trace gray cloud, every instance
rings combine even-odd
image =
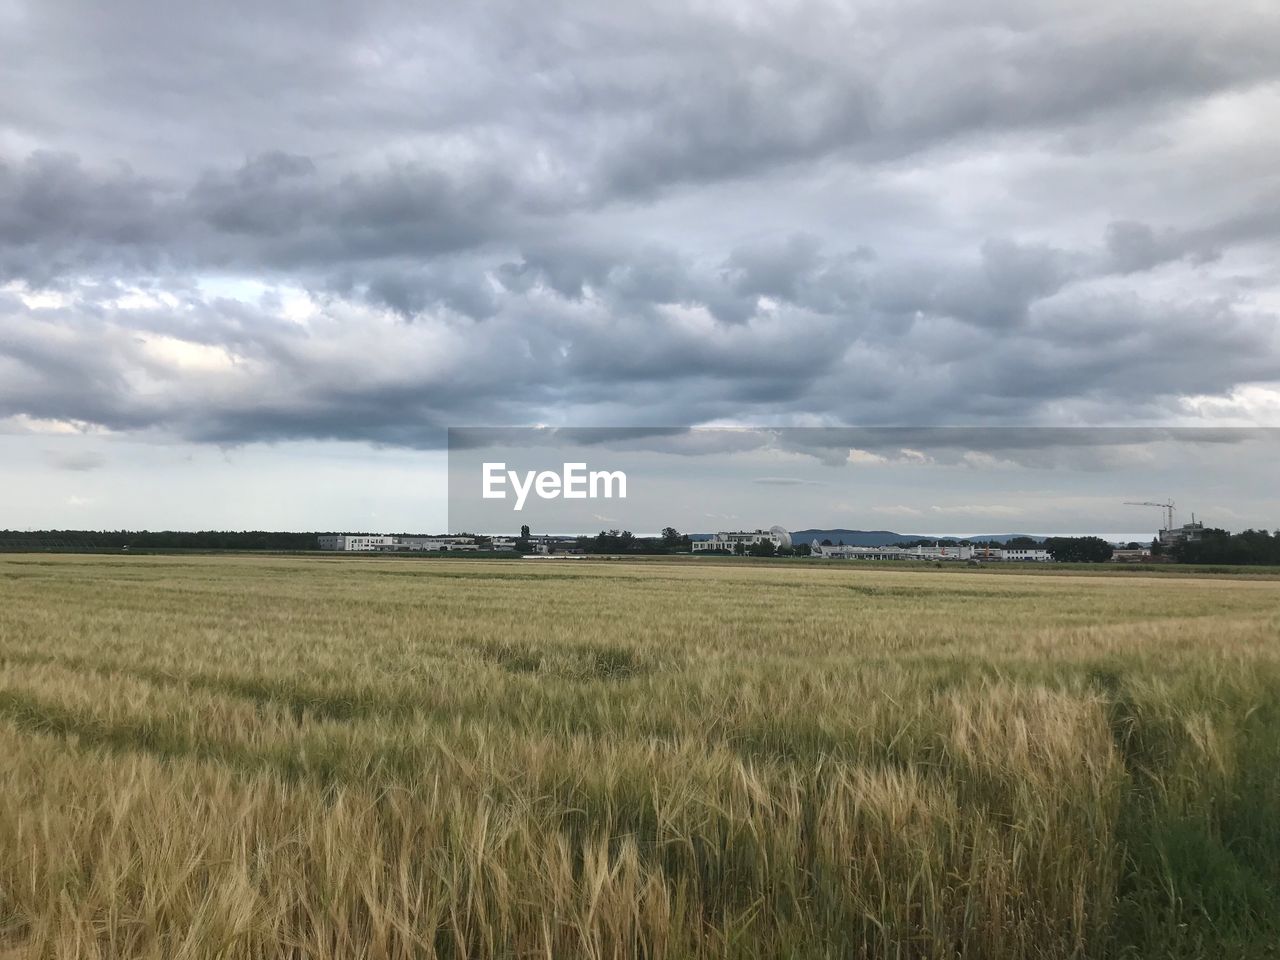
[[[250,6],[57,4],[15,0],[1,11],[0,150],[0,413],[211,444],[332,438],[411,447],[439,446],[444,425],[463,423],[945,423],[1160,422],[1183,416],[1199,396],[1231,406],[1242,389],[1280,384],[1276,251],[1280,214],[1270,173],[1277,138],[1265,123],[1280,101],[1280,14],[1254,5],[1211,12],[1192,2],[1118,12],[1109,4],[998,0],[963,9],[945,3],[651,4],[633,10],[550,3],[539,15],[500,1],[431,16],[399,3]]]
[[[820,481],[809,479],[794,477],[759,477],[753,479],[753,483],[766,485],[783,486],[808,486],[821,485]]]

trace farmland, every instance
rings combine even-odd
[[[104,958],[678,958],[1267,956],[1280,919],[1280,580],[899,570],[776,563],[472,562],[226,557],[69,557],[5,555],[0,569],[0,956]]]

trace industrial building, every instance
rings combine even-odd
[[[1163,528],[1158,532],[1158,539],[1163,545],[1170,546],[1180,541],[1195,542],[1202,539],[1204,528],[1203,522],[1197,521],[1193,513],[1191,521],[1180,526]]]
[[[1183,541],[1194,542],[1202,539],[1204,528],[1203,522],[1197,521],[1193,512],[1190,522],[1178,526],[1174,525],[1175,507],[1173,500],[1165,501],[1126,501],[1124,505],[1152,507],[1161,509],[1164,522],[1157,536],[1157,540],[1162,546],[1169,547]]]

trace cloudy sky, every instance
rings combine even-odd
[[[1164,520],[1150,493],[1175,503],[1175,525],[1195,518],[1226,529],[1272,528],[1280,512],[1275,465],[1280,462],[1280,430],[1273,428],[1082,427],[700,428],[645,428],[469,428],[449,430],[448,524],[451,530],[515,531],[522,522],[538,532],[570,533],[622,526],[653,535],[668,525],[692,532],[780,526],[790,529],[887,529],[904,535],[1093,534],[1123,541],[1149,541]],[[604,495],[571,499],[538,495],[529,473],[547,471],[562,476],[569,463],[578,463],[578,489],[585,492],[590,471],[621,471],[626,477],[627,501]],[[487,485],[486,474],[503,478]]]
[[[457,425],[1280,424],[1280,8],[1270,0],[1107,2],[1100,0],[885,0],[599,4],[538,2],[405,3],[0,0],[0,526],[439,529],[445,520],[444,428]],[[846,525],[884,526],[870,514]]]

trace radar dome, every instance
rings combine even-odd
[[[784,527],[776,525],[770,528],[770,533],[778,538],[780,547],[788,548],[792,548],[792,541],[790,533]]]

